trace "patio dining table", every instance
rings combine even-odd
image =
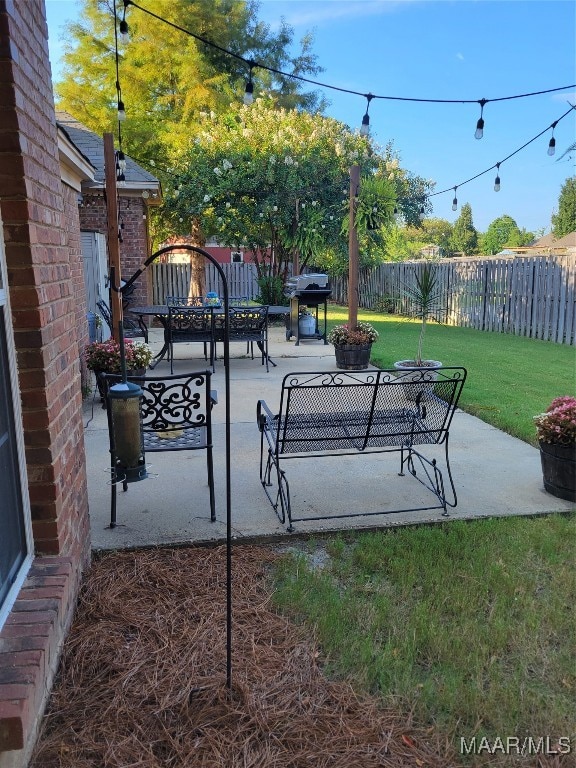
[[[140,321],[143,322],[145,317],[152,317],[157,318],[166,332],[168,328],[169,310],[168,305],[163,304],[161,305],[130,306],[130,313],[138,316]],[[167,355],[169,346],[168,341],[168,334],[165,332],[163,345],[159,352],[154,356],[153,361],[149,366],[152,370]],[[273,316],[288,315],[291,307],[278,305],[268,305],[268,317]],[[224,307],[220,306],[211,307],[213,315],[220,315],[224,313]],[[268,356],[269,362],[276,368],[276,363]],[[242,307],[249,310],[250,306]],[[254,307],[258,307],[263,306],[255,304]]]

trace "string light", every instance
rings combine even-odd
[[[354,95],[368,97],[365,93],[332,85],[291,73],[287,73],[259,62],[254,62],[180,26],[162,17],[130,0],[124,0],[125,5],[130,5],[158,20],[231,57],[248,65],[256,66],[261,69],[277,75],[324,88]],[[482,106],[489,102],[503,101],[540,95],[576,88],[576,84],[541,91],[488,99],[435,99],[369,94],[370,99],[377,99],[426,103],[478,103]]]
[[[254,62],[250,62],[249,73],[249,78],[245,88],[245,92],[243,100],[245,105],[251,105],[253,102],[253,90],[252,71],[254,66]]]
[[[419,217],[421,221],[425,218],[425,210],[423,204],[420,208],[419,213]]]
[[[483,114],[483,108],[486,103],[486,99],[482,99],[478,101],[481,107],[481,112],[479,120],[478,118],[475,134],[475,138],[480,140],[483,136],[484,123]]]
[[[500,161],[498,165],[502,164],[523,150],[532,143],[537,140],[550,129],[555,127],[558,123],[574,110],[576,109],[576,105],[570,105],[570,108],[553,123],[540,132],[535,136]],[[493,165],[488,168],[480,172],[466,180],[459,183],[457,186],[461,186],[477,179],[497,167],[497,165]],[[456,187],[448,187],[437,192],[431,193],[429,197],[437,196],[448,192],[453,189],[456,190]]]
[[[454,186],[454,197],[452,203],[452,211],[456,211],[458,206],[457,195],[457,186]]]
[[[122,150],[123,149],[120,149],[117,154],[118,166],[121,172],[124,172],[126,169],[126,161],[125,156]]]
[[[118,42],[118,26],[117,21],[116,0],[114,0],[114,24],[115,46],[115,57],[116,79],[117,101],[117,117],[119,125],[119,134],[120,132],[120,123],[126,121],[126,115],[125,106],[122,97],[119,79],[119,65]]]
[[[553,156],[555,153],[555,149],[556,141],[554,135],[554,130],[557,124],[557,121],[556,121],[550,126],[552,130],[552,135],[549,142],[547,153],[549,156]]]
[[[368,112],[371,100],[375,97],[370,93],[366,95],[367,102],[366,111],[362,119],[362,122],[360,130],[360,135],[365,136],[369,135],[370,125],[370,120]]]
[[[496,165],[497,173],[494,183],[494,190],[495,192],[499,192],[501,187],[499,173],[500,163],[499,161]]]
[[[357,91],[340,87],[294,74],[285,72],[245,58],[160,16],[130,0],[124,0],[124,8],[131,5],[152,17],[229,56],[248,65],[251,73],[252,68],[256,66],[270,73],[329,89],[353,95],[363,96],[368,102],[360,131],[361,135],[367,135],[369,131],[369,119],[368,108],[372,99],[377,99],[426,103],[478,103],[481,107],[481,113],[476,127],[475,138],[482,138],[484,129],[483,108],[488,102],[496,102],[529,97],[563,91],[575,88],[576,84],[538,91],[489,99],[432,99],[371,94],[367,94]],[[456,193],[457,187],[470,182],[478,178],[512,157],[538,138],[550,128],[554,129],[557,123],[573,110],[576,105],[570,105],[570,109],[549,127],[527,142],[498,163],[455,186],[431,194],[427,197],[433,197],[454,189],[455,195],[452,206],[453,210],[457,210],[457,200]],[[118,120],[123,121],[127,117],[117,81],[118,95]],[[251,103],[250,94],[253,100],[253,85],[250,77],[245,90],[245,103]],[[553,155],[555,151],[555,139],[553,135],[549,141],[548,154]]]

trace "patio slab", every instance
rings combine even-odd
[[[278,365],[267,373],[259,360],[246,357],[242,344],[231,345],[231,471],[232,527],[235,540],[249,540],[362,528],[379,528],[412,524],[515,515],[537,515],[574,510],[575,505],[547,494],[542,486],[539,450],[461,411],[456,412],[450,432],[450,457],[459,503],[446,519],[439,510],[371,515],[384,509],[417,506],[432,497],[412,476],[398,477],[399,457],[395,454],[295,460],[291,463],[289,477],[294,514],[326,514],[330,519],[295,523],[296,533],[288,534],[270,506],[259,480],[260,437],[256,424],[256,402],[264,398],[273,410],[278,406],[283,376],[294,371],[335,371],[334,349],[318,341],[286,342],[283,328],[271,330],[270,354]],[[105,411],[90,400],[85,402],[85,441],[87,457],[92,543],[94,549],[111,549],[185,543],[217,542],[226,538],[225,391],[223,364],[219,360],[213,382],[220,400],[213,411],[216,500],[217,522],[210,523],[205,451],[148,455],[149,479],[129,486],[128,492],[118,491],[118,527],[109,529],[110,503],[108,435]],[[200,354],[202,345],[178,345],[175,370],[181,372],[204,369],[206,365]],[[340,518],[351,509],[368,513],[366,517]],[[160,332],[151,331],[151,346],[160,349]],[[169,365],[161,361],[154,374],[169,373]]]

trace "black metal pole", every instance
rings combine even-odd
[[[143,265],[128,279],[120,289],[121,293],[125,292],[151,263],[160,256],[173,250],[195,252],[209,260],[216,268],[221,279],[224,293],[224,344],[225,388],[226,403],[225,410],[225,446],[226,468],[226,686],[231,690],[232,680],[232,591],[233,586],[232,571],[232,505],[231,482],[231,447],[230,394],[229,338],[229,291],[226,277],[220,265],[212,255],[200,248],[186,244],[178,244],[164,247],[147,258]]]

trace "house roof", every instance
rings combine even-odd
[[[56,117],[57,125],[68,137],[82,154],[95,167],[94,179],[98,185],[104,185],[105,181],[104,154],[104,142],[102,138],[90,130],[68,113],[61,111],[56,111]],[[135,186],[140,189],[147,187],[159,189],[160,185],[159,180],[126,155],[125,183],[125,187]]]
[[[550,233],[540,238],[533,243],[531,247],[546,248],[563,248],[576,246],[576,230],[566,235],[561,238],[557,239]]]

